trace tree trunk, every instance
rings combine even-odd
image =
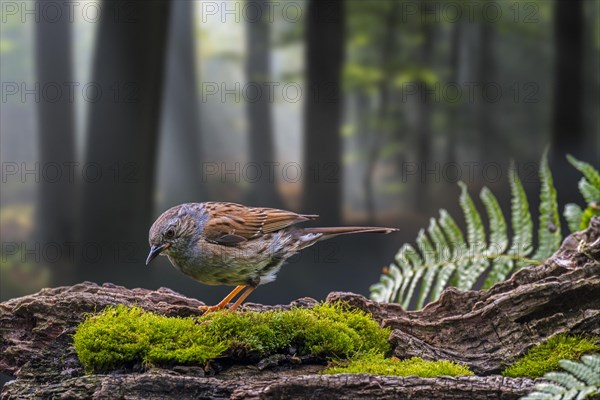
[[[493,162],[502,161],[499,157],[505,157],[508,152],[506,146],[507,138],[502,139],[498,134],[496,127],[495,115],[494,111],[497,104],[494,100],[498,94],[494,92],[493,86],[497,81],[495,78],[495,63],[494,59],[495,39],[495,28],[493,24],[483,20],[480,27],[481,33],[479,49],[480,60],[479,61],[479,69],[480,83],[483,89],[482,95],[480,98],[481,105],[479,118],[480,136],[482,139],[482,154],[484,162]]]
[[[200,136],[198,89],[196,74],[196,46],[194,20],[194,3],[189,1],[174,1],[172,5],[172,13],[169,27],[164,95],[159,156],[158,180],[161,203],[161,209],[185,202],[196,202],[203,201],[203,183],[200,176],[200,166],[202,159],[202,153],[199,141]]]
[[[432,108],[429,91],[433,89],[428,87],[428,83],[424,80],[419,80],[418,95],[417,99],[418,103],[417,132],[418,137],[417,141],[418,167],[425,175],[420,175],[427,177],[426,172],[434,169],[432,153],[432,141],[431,120]],[[421,18],[422,32],[424,39],[421,50],[420,61],[421,69],[432,69],[433,35],[434,26],[427,18],[426,8],[433,7],[431,3],[424,1],[420,3],[421,5]],[[415,208],[425,214],[428,210],[428,190],[430,183],[425,179],[418,179],[416,183],[416,201]]]
[[[381,151],[382,147],[385,143],[385,137],[389,130],[390,121],[392,117],[390,107],[393,78],[392,58],[395,51],[395,39],[399,7],[400,3],[396,1],[391,3],[391,6],[386,15],[382,17],[386,20],[385,31],[381,48],[381,67],[383,74],[378,90],[379,94],[379,107],[376,128],[367,153],[367,160],[365,176],[363,181],[366,198],[366,207],[370,224],[374,224],[376,219],[376,209],[375,200],[376,194],[373,182],[375,178],[374,173]]]
[[[143,4],[108,0],[103,3],[103,17],[100,21],[94,61],[93,81],[99,92],[94,101],[90,101],[86,158],[87,169],[84,173],[83,207],[81,220],[82,244],[80,274],[84,279],[97,280],[108,276],[112,280],[139,285],[143,283],[148,231],[151,224],[156,150],[167,31],[168,2],[155,0]]]
[[[324,366],[300,358],[293,362],[280,354],[281,363],[265,360],[242,363],[224,359],[215,360],[207,370],[217,374],[210,377],[200,366],[174,366],[169,369],[140,367],[138,371],[123,369],[117,374],[86,375],[72,347],[72,334],[88,313],[98,312],[110,305],[135,305],[163,315],[174,316],[198,315],[200,302],[164,288],[153,291],[142,289],[128,289],[110,284],[100,286],[88,282],[69,287],[45,289],[35,294],[10,300],[0,305],[0,372],[15,375],[16,379],[3,387],[2,397],[24,399],[46,397],[93,398],[153,398],[168,396],[182,398],[283,398],[302,399],[317,395],[321,398],[372,398],[457,399],[518,399],[533,388],[533,380],[504,378],[495,374],[538,343],[560,333],[600,336],[600,245],[600,218],[594,218],[587,230],[567,237],[558,251],[541,265],[520,270],[508,280],[484,291],[461,292],[452,288],[445,290],[439,300],[418,311],[406,311],[397,304],[376,303],[356,294],[335,292],[328,296],[327,302],[340,302],[369,313],[384,326],[393,328],[389,340],[395,356],[402,358],[417,356],[427,359],[446,359],[467,364],[479,376],[423,378],[362,375],[319,375]],[[245,305],[246,310],[262,311],[315,306],[317,300],[302,298],[286,306]]]
[[[448,99],[445,101],[449,102],[447,109],[448,115],[448,130],[446,146],[446,155],[445,160],[447,164],[452,164],[456,163],[457,159],[456,149],[459,138],[459,113],[461,109],[461,101],[457,99],[453,103]],[[460,54],[462,35],[462,23],[458,21],[453,24],[450,42],[450,74],[449,84],[454,84],[461,89],[463,83],[460,80],[459,71],[461,58]]]
[[[306,87],[304,128],[303,211],[320,214],[320,222],[326,225],[335,225],[340,223],[342,202],[341,191],[341,179],[342,173],[340,128],[341,124],[343,99],[341,91],[341,76],[344,59],[345,35],[345,9],[343,0],[320,1],[310,0],[307,7],[306,48]]]
[[[583,106],[582,102],[583,82],[583,28],[584,24],[583,13],[583,0],[557,0],[555,8],[555,85],[553,119],[553,136],[555,148],[560,149],[561,153],[573,153],[580,145],[584,137],[583,130]]]
[[[249,126],[248,131],[249,135],[250,161],[256,168],[248,168],[248,172],[256,169],[259,175],[255,178],[254,174],[247,178],[252,179],[248,196],[248,203],[257,206],[265,206],[281,208],[283,204],[277,190],[276,174],[272,173],[276,162],[272,115],[272,104],[274,100],[269,89],[271,81],[270,66],[270,27],[273,22],[268,20],[269,13],[267,0],[252,0],[247,3],[247,13],[246,17],[247,39],[246,44],[247,48],[246,69],[247,82],[246,87],[246,109]]]
[[[35,24],[36,62],[36,72],[41,91],[44,95],[38,105],[38,127],[40,169],[48,171],[48,176],[41,179],[39,188],[36,224],[38,228],[36,238],[42,246],[55,245],[62,249],[74,239],[74,229],[76,198],[75,193],[76,175],[69,172],[76,169],[74,122],[74,100],[70,94],[70,88],[81,90],[74,85],[71,50],[71,24],[66,3],[56,3],[62,12],[62,18],[52,22],[47,18],[42,18]],[[62,257],[52,264],[52,277],[63,277],[65,273],[71,273],[73,260],[63,250]],[[45,2],[39,0],[35,8],[41,8]],[[52,170],[57,172],[57,179],[51,174]],[[56,88],[56,92],[51,89]]]
[[[565,154],[572,154],[578,158],[599,161],[598,148],[585,149],[584,119],[585,115],[583,69],[584,59],[583,47],[585,42],[583,32],[584,27],[583,0],[556,0],[554,11],[554,43],[555,47],[554,70],[554,88],[552,114],[552,149],[555,156],[551,158],[553,170],[557,171],[555,178],[557,193],[561,193],[564,202],[581,202],[581,197],[572,188],[570,184],[579,180],[582,175],[571,166],[565,158]]]

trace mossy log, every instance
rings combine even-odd
[[[110,284],[98,285],[87,282],[73,286],[48,289],[0,304],[0,371],[17,378],[4,386],[1,397],[8,399],[39,398],[180,398],[332,398],[493,399],[516,399],[532,389],[533,380],[505,378],[497,375],[503,368],[536,344],[558,333],[578,333],[600,335],[600,218],[595,218],[587,230],[567,237],[558,251],[542,265],[521,270],[508,280],[486,291],[461,292],[448,288],[438,300],[419,311],[407,312],[397,305],[375,303],[361,296],[349,293],[331,293],[326,301],[340,301],[369,312],[383,325],[393,329],[390,339],[395,357],[403,358],[417,356],[427,359],[447,359],[468,365],[479,376],[425,378],[361,375],[319,375],[323,367],[310,359],[299,363],[282,358],[246,365],[219,362],[209,368],[185,367],[121,370],[108,374],[86,375],[72,347],[72,335],[87,313],[97,312],[110,305],[138,305],[147,310],[170,316],[200,315],[197,307],[203,303],[164,288],[154,291],[143,289],[128,289]],[[317,301],[306,298],[278,308],[312,307]],[[246,308],[261,311],[275,307],[247,303]]]

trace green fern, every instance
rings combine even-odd
[[[371,286],[371,298],[376,301],[397,302],[408,309],[416,294],[416,308],[420,308],[429,300],[436,300],[446,286],[454,286],[462,290],[472,289],[481,278],[488,271],[483,287],[488,288],[506,278],[510,273],[527,265],[541,263],[559,247],[561,239],[557,200],[551,173],[548,165],[547,151],[543,154],[540,169],[540,209],[538,237],[539,246],[533,256],[533,224],[526,195],[513,163],[509,173],[511,192],[511,225],[513,234],[509,243],[507,223],[496,198],[488,188],[484,187],[479,194],[485,208],[489,225],[489,235],[487,235],[483,220],[464,183],[459,182],[461,193],[459,201],[466,223],[466,236],[448,212],[442,209],[438,219],[432,218],[427,229],[419,232],[416,241],[417,250],[409,244],[404,244],[396,255],[395,260],[384,272],[379,282]]]
[[[562,238],[560,230],[560,219],[558,209],[557,196],[547,158],[548,149],[546,149],[542,158],[540,169],[540,174],[541,188],[540,195],[538,239],[538,248],[533,258],[539,260],[546,260],[559,247]]]
[[[544,379],[550,382],[537,383],[533,392],[521,398],[521,400],[559,400],[574,399],[581,400],[596,395],[600,395],[600,354],[583,355],[580,362],[576,362],[568,360],[560,360],[560,366],[567,372],[549,372],[544,375]]]
[[[580,206],[571,203],[566,205],[563,214],[568,223],[570,231],[573,232],[587,228],[592,217],[600,214],[600,174],[592,165],[578,160],[571,155],[567,155],[568,161],[578,170],[584,175],[579,182],[578,187],[588,206],[584,211]]]

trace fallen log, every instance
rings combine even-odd
[[[321,375],[322,364],[284,364],[262,369],[255,365],[233,365],[213,376],[207,376],[201,367],[180,366],[169,369],[125,370],[107,374],[86,375],[74,351],[71,335],[87,314],[97,312],[110,305],[138,305],[144,309],[168,316],[200,315],[197,307],[203,303],[164,288],[156,290],[130,289],[110,284],[99,285],[87,282],[72,286],[48,289],[0,304],[0,371],[17,378],[4,386],[1,397],[11,399],[56,397],[85,398],[231,398],[372,398],[457,399],[518,398],[532,389],[533,381],[529,379],[510,379],[497,375],[504,367],[537,343],[559,333],[582,333],[600,336],[600,218],[594,218],[587,230],[568,236],[559,250],[542,265],[523,269],[507,280],[486,291],[460,291],[450,288],[438,300],[419,311],[405,311],[399,305],[376,303],[356,294],[335,292],[328,295],[327,302],[339,301],[368,312],[383,325],[393,328],[390,338],[394,355],[400,358],[418,356],[427,359],[447,359],[467,364],[478,376],[450,378],[385,377],[362,374]],[[303,298],[284,306],[245,305],[247,309],[260,311],[293,307],[310,307],[317,303],[314,299]]]

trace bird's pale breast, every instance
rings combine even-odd
[[[169,254],[170,262],[183,273],[205,284],[212,285],[239,285],[243,284],[252,285],[264,284],[273,281],[283,262],[299,249],[289,235],[285,235],[279,230],[278,232],[232,246],[211,243],[205,240],[201,240],[196,247],[197,251],[180,258],[175,254]]]

